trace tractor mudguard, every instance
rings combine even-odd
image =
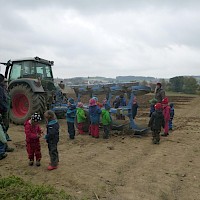
[[[31,89],[34,93],[43,93],[45,92],[43,87],[41,83],[38,79],[30,79],[26,78],[22,78],[20,79],[14,80],[10,82],[9,87],[9,89],[16,85],[22,84],[26,84],[24,83],[28,84]]]

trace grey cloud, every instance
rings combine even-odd
[[[125,1],[119,0],[55,0],[37,0],[33,1],[27,0],[0,0],[0,2],[2,9],[6,8],[9,13],[9,8],[16,7],[19,9],[33,9],[51,7],[60,7],[66,9],[77,9],[83,12],[88,12],[95,13],[95,11],[117,11],[133,9],[132,10],[138,9],[142,9],[146,7],[153,7],[164,8],[168,7],[172,8],[176,10],[184,8],[193,9],[197,9],[196,6],[200,6],[200,2],[197,0],[170,0],[166,1],[154,0],[147,0],[149,1],[143,0],[123,0]]]
[[[46,1],[8,0],[4,1],[0,0],[0,55],[2,62],[12,58],[18,58],[37,55],[44,58],[55,61],[55,76],[67,77],[78,76],[90,76],[99,75],[113,77],[120,75],[142,75],[162,77],[167,77],[182,73],[197,73],[196,67],[200,65],[199,54],[199,23],[200,17],[199,13],[200,1],[148,1],[142,0],[138,1],[130,0],[102,0],[56,1],[50,0]],[[187,70],[193,66],[194,70]],[[163,68],[167,69],[163,75]]]

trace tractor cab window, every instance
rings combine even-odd
[[[38,77],[45,78],[51,78],[52,76],[51,67],[48,65],[41,63],[36,63],[36,73]]]
[[[46,72],[46,76],[49,78],[53,77],[52,76],[51,66],[50,68],[50,66],[46,66],[45,68]]]
[[[15,80],[21,77],[22,65],[22,63],[14,63],[10,72],[10,81]]]
[[[26,77],[29,78],[27,77],[34,78],[35,74],[34,65],[33,67],[33,62],[31,61],[24,61],[23,64],[23,77]]]
[[[45,76],[44,71],[44,64],[40,63],[36,63],[36,76],[42,78],[46,77]]]

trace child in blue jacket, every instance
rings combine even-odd
[[[169,130],[172,130],[173,128],[173,121],[172,123],[174,116],[174,104],[172,103],[170,103],[170,115],[169,126]]]
[[[75,130],[74,123],[76,115],[76,106],[73,98],[69,98],[68,101],[68,107],[66,115],[67,124],[68,128],[69,137],[70,139],[74,139],[75,137]]]
[[[55,115],[53,111],[49,110],[47,110],[44,114],[44,116],[46,120],[47,126],[46,124],[47,131],[47,135],[46,133],[45,138],[48,144],[49,153],[50,157],[50,163],[47,169],[50,170],[52,170],[57,169],[59,160],[58,150],[57,149],[57,145],[59,141],[59,125]]]

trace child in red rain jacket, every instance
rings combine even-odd
[[[166,136],[170,135],[168,134],[169,130],[169,126],[168,123],[169,125],[170,115],[170,106],[168,104],[168,99],[166,96],[162,101],[163,113],[165,121],[164,134],[163,132],[162,136]]]
[[[41,155],[40,144],[39,138],[41,137],[42,131],[38,123],[40,120],[41,122],[41,116],[37,113],[36,113],[31,116],[31,119],[27,120],[24,124],[26,139],[26,147],[28,155],[29,161],[29,166],[32,166],[34,163],[34,157],[36,157],[36,166],[40,166]]]

